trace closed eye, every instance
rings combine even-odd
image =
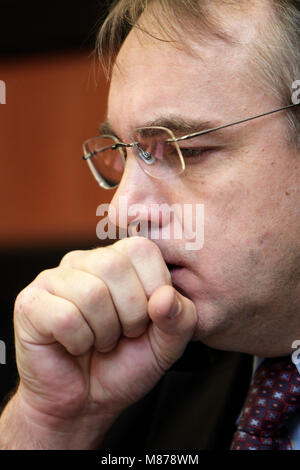
[[[212,148],[180,148],[182,155],[184,159],[202,158],[205,156],[210,152],[216,149]]]

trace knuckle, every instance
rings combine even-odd
[[[114,350],[116,345],[116,343],[113,344],[109,346],[105,346],[99,345],[101,346],[95,346],[97,347],[97,351],[100,353],[108,353]]]
[[[86,283],[83,287],[83,291],[82,295],[86,298],[87,298],[90,305],[94,306],[99,304],[99,305],[103,304],[103,302],[107,301],[109,294],[108,288],[106,287],[105,283],[100,280],[98,281]]]
[[[82,256],[83,250],[74,250],[65,254],[61,260],[60,263],[61,266],[68,265],[72,265],[73,261],[81,256]]]
[[[87,352],[90,347],[90,344],[86,345],[83,345],[79,343],[74,342],[68,346],[68,349],[70,353],[74,356],[80,356],[85,353]]]
[[[126,320],[123,324],[123,332],[124,336],[138,336],[145,331],[147,325],[149,320],[147,313],[143,310],[144,311],[137,312],[131,315],[131,317],[126,319]]]
[[[79,329],[81,325],[80,316],[75,306],[70,303],[66,303],[62,309],[60,309],[56,312],[53,324],[54,331],[58,331],[62,332],[67,331],[75,331]]]
[[[17,315],[26,313],[27,312],[32,308],[32,306],[34,299],[34,290],[29,286],[28,286],[20,292],[17,296],[15,300],[14,310]]]
[[[146,314],[143,310],[142,312],[137,312],[132,315],[126,322],[127,326],[131,328],[131,329],[141,324],[144,324],[147,318]]]
[[[37,284],[41,283],[44,284],[48,285],[47,284],[52,277],[55,269],[57,268],[52,268],[50,269],[46,269],[40,272],[37,276],[35,280],[37,283]]]
[[[120,332],[112,337],[98,340],[97,338],[95,345],[95,346],[98,352],[104,352],[102,353],[113,351],[116,346],[120,337]]]
[[[161,256],[161,253],[159,249],[155,243],[147,238],[137,236],[127,239],[127,245],[128,255],[130,256],[137,255],[141,257],[148,256],[157,256],[157,255]]]
[[[127,326],[127,327],[123,329],[123,334],[125,337],[132,338],[138,337],[146,331],[146,323],[142,323],[144,324],[136,324],[131,326]]]
[[[114,276],[118,276],[127,272],[130,268],[130,264],[128,259],[123,255],[111,249],[105,253],[106,255],[102,257],[100,262],[96,264],[98,264],[98,269],[104,277],[109,276],[109,277]]]

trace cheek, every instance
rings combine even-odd
[[[224,240],[226,244],[249,247],[262,245],[267,246],[269,240],[273,243],[286,231],[289,225],[296,225],[295,209],[297,201],[291,196],[297,191],[297,181],[295,181],[294,172],[281,163],[285,160],[283,155],[277,157],[277,161],[270,156],[263,160],[258,150],[256,153],[244,155],[229,166],[221,173],[217,172],[212,176],[200,179],[198,186],[198,194],[205,204],[207,241]]]
[[[220,293],[225,293],[233,289],[238,290],[249,283],[256,276],[258,271],[263,272],[266,259],[266,253],[270,253],[276,237],[268,227],[268,219],[259,199],[253,196],[251,189],[242,185],[240,179],[231,178],[227,179],[223,178],[214,181],[214,186],[207,181],[202,185],[201,196],[204,207],[204,244],[202,249],[192,257],[197,257],[197,261],[192,262],[199,267],[199,273],[210,286],[215,286]]]
[[[268,225],[263,218],[258,222],[254,211],[246,216],[243,210],[238,206],[231,205],[230,209],[223,204],[223,210],[214,210],[214,206],[207,204],[205,228],[205,242],[202,250],[197,253],[197,259],[193,263],[197,268],[197,276],[201,280],[200,284],[202,288],[199,297],[202,301],[202,292],[209,292],[209,297],[215,300],[218,305],[232,305],[252,303],[260,305],[270,302],[283,293],[291,275],[295,268],[294,245],[288,240],[275,230],[270,222],[268,230],[263,226]]]

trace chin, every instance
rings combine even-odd
[[[200,341],[211,348],[228,351],[245,352],[249,352],[247,346],[241,333],[236,321],[234,321],[233,315],[220,306],[213,303],[205,302],[198,299],[194,300],[191,298],[195,305],[197,311],[198,321],[193,340]]]

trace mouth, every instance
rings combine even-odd
[[[179,265],[181,264],[166,263],[169,271],[171,275],[172,283],[175,288],[179,294],[183,295],[185,297],[189,298],[188,287],[189,283],[187,283],[187,280],[188,270],[185,266]]]
[[[172,283],[176,290],[181,294],[186,297],[188,297],[187,293],[181,284],[182,284],[182,276],[184,275],[184,271],[185,267],[181,265],[167,263],[167,267],[171,275]]]
[[[179,266],[181,265],[167,263],[167,267],[170,272],[171,273],[177,270],[182,269],[183,269],[183,266]]]

